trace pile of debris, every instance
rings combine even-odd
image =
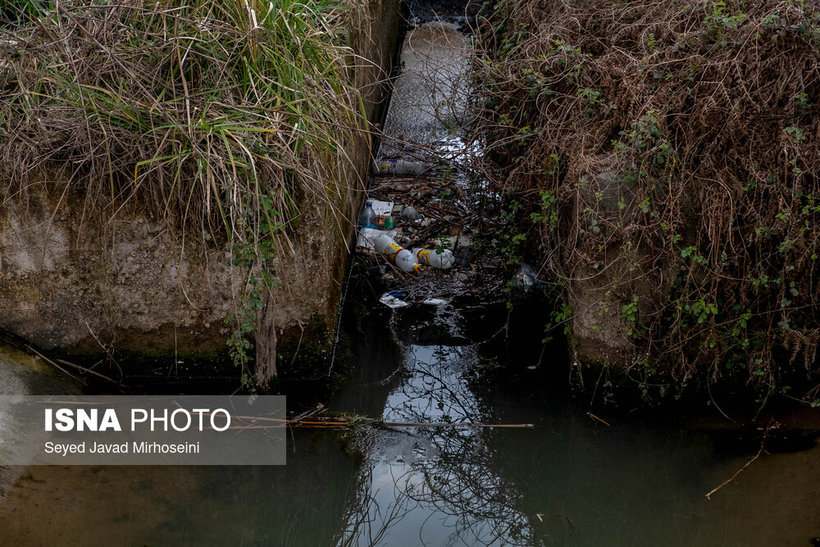
[[[481,146],[471,141],[467,129],[475,115],[469,99],[472,82],[473,47],[469,35],[474,7],[454,1],[447,11],[421,2],[411,3],[412,21],[403,41],[400,58],[400,73],[394,78],[390,104],[384,121],[379,149],[374,161],[368,197],[378,218],[373,229],[363,229],[356,248],[361,263],[379,276],[386,292],[382,300],[392,306],[401,306],[416,302],[439,303],[460,297],[488,304],[509,298],[509,282],[525,291],[538,285],[535,271],[517,263],[516,250],[503,243],[509,223],[503,218],[503,198],[491,190],[483,173]],[[369,211],[361,226],[374,225]],[[418,272],[413,269],[416,258],[422,265]],[[374,243],[385,250],[387,255],[374,250]],[[398,246],[409,251],[402,254]]]
[[[486,299],[498,299],[502,293],[505,261],[498,251],[492,239],[494,227],[483,223],[480,213],[481,197],[467,198],[475,195],[465,184],[466,176],[451,177],[435,168],[428,168],[413,176],[403,171],[399,174],[375,175],[372,180],[368,200],[379,219],[380,229],[361,228],[357,242],[357,253],[360,261],[371,271],[377,271],[389,292],[382,300],[392,307],[399,307],[411,302],[443,303],[454,296],[468,295]],[[391,259],[391,255],[381,254],[374,249],[373,239],[383,233],[404,249],[425,249],[441,255],[452,253],[452,266],[443,268],[424,264],[418,273],[401,271]]]

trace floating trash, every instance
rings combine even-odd
[[[406,296],[405,294],[397,291],[390,291],[385,293],[380,297],[379,301],[383,304],[393,309],[409,306],[409,304],[400,298]]]

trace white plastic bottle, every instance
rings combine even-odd
[[[455,261],[455,258],[453,254],[449,249],[445,249],[440,253],[436,250],[432,250],[420,248],[415,248],[411,252],[417,259],[420,264],[427,265],[437,268],[446,269],[452,267]]]
[[[422,268],[416,257],[408,250],[400,246],[391,238],[385,234],[380,234],[373,239],[374,246],[377,251],[390,257],[402,271],[409,272],[418,271]]]

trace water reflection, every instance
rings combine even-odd
[[[462,427],[430,427],[410,426],[369,432],[367,457],[354,500],[349,505],[346,528],[339,539],[339,545],[358,545],[405,544],[410,541],[431,545],[537,545],[529,519],[516,508],[520,498],[509,483],[492,470],[494,458],[489,444],[492,430]],[[489,416],[469,387],[468,374],[478,360],[474,346],[410,345],[405,351],[402,381],[387,396],[382,417],[385,422],[462,424],[479,423],[487,420]],[[458,333],[449,332],[449,338],[458,338]]]

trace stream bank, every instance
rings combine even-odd
[[[391,70],[401,18],[399,1],[365,1],[314,12],[307,4],[247,4],[236,12],[234,2],[159,4],[155,15],[121,4],[103,19],[97,9],[79,2],[56,15],[43,13],[39,27],[31,15],[0,22],[12,38],[0,48],[0,76],[7,92],[0,107],[3,162],[0,172],[0,327],[55,355],[88,365],[104,360],[111,375],[191,377],[207,375],[238,376],[225,342],[252,341],[259,324],[268,329],[258,340],[268,346],[269,370],[275,370],[277,348],[282,375],[315,377],[327,369],[348,258],[348,241],[365,184],[371,149],[368,121],[378,119],[387,95],[386,76]],[[257,77],[266,82],[257,105],[240,57],[247,54],[250,67],[260,52],[268,56]],[[333,101],[340,102],[331,114],[341,136],[335,140],[326,128],[306,136],[298,134],[316,116],[323,116]],[[330,88],[331,100],[286,99],[300,81],[322,76],[302,91]],[[157,19],[180,35],[171,41],[156,36]],[[301,63],[301,72],[268,72],[293,59]],[[122,28],[145,35],[136,49]],[[50,76],[41,66],[51,63],[69,73]],[[265,26],[266,41],[247,29],[258,23]],[[52,35],[64,35],[65,49],[54,49]],[[26,94],[31,88],[42,89],[33,99]],[[266,283],[265,291],[257,289],[256,278]],[[265,313],[253,307],[263,299]],[[190,40],[186,32],[196,32],[200,39]],[[268,250],[250,249],[259,241]],[[268,138],[288,133],[294,138]]]
[[[557,287],[563,313],[549,323],[567,327],[578,366],[615,375],[626,373],[647,385],[667,385],[667,393],[718,385],[753,390],[762,399],[773,391],[817,405],[820,384],[817,261],[820,254],[820,151],[813,136],[820,134],[817,98],[820,94],[820,14],[817,3],[800,7],[774,0],[761,2],[661,3],[645,0],[626,2],[506,1],[487,7],[476,34],[477,132],[485,136],[485,170],[497,192],[504,193],[521,247],[544,279]]]

